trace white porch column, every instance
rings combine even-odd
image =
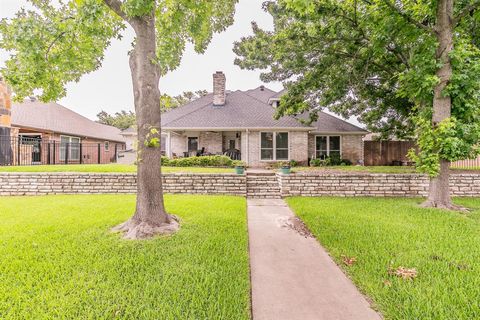
[[[171,133],[169,130],[167,133],[166,151],[167,156],[170,158],[172,158],[171,145]]]

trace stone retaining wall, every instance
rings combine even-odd
[[[358,173],[344,174],[334,173],[326,174],[305,172],[287,175],[277,174],[282,197],[293,196],[367,196],[390,197],[419,197],[428,195],[429,184],[429,180],[427,176],[419,174],[368,174]],[[480,174],[452,174],[450,180],[450,187],[452,196],[471,197],[480,197]]]
[[[251,177],[229,173],[220,174],[198,173],[168,173],[163,176],[164,189],[166,193],[209,194],[218,194],[247,196],[247,179],[250,179],[248,196],[252,197],[259,196],[265,197],[310,196],[339,196],[418,197],[427,195],[429,183],[427,176],[416,174],[375,174],[353,173],[348,174],[303,172],[288,175],[278,174],[269,178],[269,183],[265,182],[265,187],[258,186],[259,176]],[[6,196],[15,195],[79,194],[108,193],[136,193],[136,173],[0,173],[0,195]],[[480,174],[451,174],[451,192],[453,196],[472,197],[480,197]],[[271,183],[270,179],[279,183]]]
[[[83,194],[106,193],[136,193],[136,173],[0,173],[0,195],[6,196],[13,195],[36,195],[59,194]],[[227,174],[171,173],[163,175],[164,189],[166,193],[214,194],[240,195],[245,197],[246,193],[246,179],[245,175]]]

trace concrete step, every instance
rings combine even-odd
[[[247,198],[256,199],[281,199],[281,192],[277,178],[275,172],[247,172],[246,186],[247,188]]]
[[[246,172],[247,176],[275,176],[276,174],[275,172],[271,171],[264,171],[260,172],[250,171],[247,170]]]

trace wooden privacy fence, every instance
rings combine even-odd
[[[377,166],[396,165],[400,165],[405,164],[411,161],[407,156],[408,151],[412,148],[416,148],[416,145],[414,141],[364,141],[364,164],[367,166]]]
[[[452,162],[451,166],[455,168],[476,168],[480,169],[480,157],[473,159],[464,160],[453,162]]]
[[[412,148],[416,148],[415,141],[364,141],[364,162],[366,166],[377,166],[410,164],[410,160],[407,156],[408,151]],[[476,168],[480,169],[480,157],[477,158],[452,162],[451,166],[454,168],[462,168],[469,169]]]

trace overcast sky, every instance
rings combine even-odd
[[[261,6],[264,0],[240,0],[236,7],[235,22],[224,32],[220,34],[215,34],[206,52],[202,55],[196,54],[191,46],[187,47],[179,68],[163,77],[160,81],[160,92],[174,95],[187,91],[193,91],[201,89],[212,90],[212,73],[220,70],[225,72],[227,80],[227,90],[243,90],[253,88],[263,84],[259,78],[260,71],[254,71],[242,70],[233,63],[235,56],[232,51],[233,43],[243,36],[252,35],[251,22],[256,21],[261,28],[272,29],[273,24],[271,16],[263,11]],[[96,119],[96,114],[102,109],[111,113],[124,109],[133,111],[133,95],[127,53],[131,48],[131,44],[133,37],[133,30],[126,30],[124,39],[113,41],[106,53],[103,65],[99,70],[83,76],[79,83],[72,83],[68,85],[67,96],[59,101],[63,105],[91,119]],[[11,17],[22,7],[28,7],[27,0],[0,0],[0,18]],[[277,91],[282,89],[281,83],[267,83],[266,86]],[[4,61],[8,58],[8,54],[0,49],[0,67],[4,65]]]

